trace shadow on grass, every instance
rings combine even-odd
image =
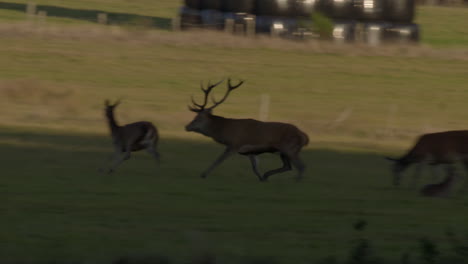
[[[97,22],[97,17],[99,13],[107,13],[109,24],[128,25],[155,27],[162,29],[170,29],[171,21],[169,18],[146,16],[124,13],[116,13],[99,10],[77,9],[46,5],[37,5],[37,10],[46,11],[48,16],[67,18]],[[12,10],[25,12],[27,4],[25,4],[6,2],[0,2],[0,9]]]
[[[0,155],[5,156],[14,164],[27,163],[31,165],[40,160],[53,160],[57,167],[59,163],[63,163],[62,169],[66,170],[67,164],[73,168],[77,166],[82,169],[96,169],[114,152],[110,137],[103,135],[90,135],[42,133],[8,130],[2,130],[0,134]],[[362,179],[363,176],[375,173],[376,169],[380,170],[379,174],[388,175],[388,163],[381,157],[375,154],[355,152],[344,152],[322,149],[306,149],[300,154],[307,167],[306,177],[317,178],[317,175],[332,174],[342,175],[350,182],[356,182],[356,178],[347,176],[355,174]],[[161,168],[175,173],[196,175],[208,167],[224,151],[224,146],[211,141],[199,141],[161,138],[158,148],[162,156]],[[236,155],[222,163],[212,174],[230,174],[237,172],[250,175],[253,179],[257,179],[251,170],[250,163],[245,156]],[[147,160],[153,158],[144,151],[132,153],[132,158],[123,165],[128,170],[130,165],[137,172],[141,172],[148,167]],[[263,166],[263,171],[280,167],[282,163],[278,155],[270,154],[261,154],[259,158]],[[279,179],[281,174],[271,176],[271,180]],[[40,169],[47,169],[47,164],[42,164]],[[285,174],[296,175],[294,170]],[[230,171],[225,171],[226,167],[230,167]]]
[[[295,171],[272,177],[268,183],[260,183],[252,172],[248,159],[239,155],[225,161],[206,180],[197,177],[224,149],[216,143],[161,138],[160,151],[163,159],[159,165],[146,153],[136,153],[112,175],[100,175],[97,170],[112,151],[111,141],[108,136],[46,133],[0,129],[0,154],[2,165],[0,181],[0,196],[5,202],[0,203],[0,232],[4,238],[0,243],[0,253],[7,263],[38,263],[42,260],[63,259],[62,263],[71,263],[75,260],[114,259],[118,256],[157,252],[169,257],[149,263],[182,263],[206,248],[226,259],[240,259],[247,254],[254,258],[268,256],[267,262],[262,260],[256,263],[271,263],[274,258],[279,263],[312,263],[309,259],[327,257],[338,246],[347,252],[349,239],[352,234],[347,225],[358,217],[364,217],[376,223],[376,230],[384,230],[382,240],[388,238],[386,226],[396,226],[395,231],[410,226],[404,221],[408,217],[395,217],[413,212],[420,202],[391,188],[387,164],[381,157],[373,154],[306,149],[302,157],[308,168],[304,180],[299,183],[294,182]],[[280,167],[280,158],[275,155],[261,155],[262,170]],[[367,252],[368,242],[359,244],[357,252]],[[127,258],[122,258],[113,263],[148,263],[144,262],[132,262]],[[255,263],[247,260],[227,263]],[[464,214],[456,207],[452,213]],[[438,208],[446,208],[446,203],[440,203]],[[404,243],[405,237],[393,243]],[[465,218],[453,216],[461,222]]]

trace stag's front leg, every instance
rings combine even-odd
[[[258,167],[258,159],[256,155],[249,155],[249,158],[251,162],[252,166],[252,168],[255,174],[256,174],[260,181],[262,181],[264,180],[260,173],[259,174]]]
[[[209,173],[226,159],[234,153],[232,149],[228,148],[226,148],[226,149],[217,159],[208,169],[201,174],[202,179],[203,178],[206,178]]]

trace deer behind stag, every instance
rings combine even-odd
[[[210,172],[227,158],[236,153],[247,156],[250,160],[254,172],[260,181],[265,181],[272,175],[290,170],[294,167],[298,170],[297,179],[301,179],[305,170],[305,166],[299,156],[301,149],[308,144],[309,140],[307,135],[295,126],[291,124],[276,122],[264,122],[252,119],[236,119],[217,116],[212,113],[214,108],[218,106],[226,100],[230,92],[242,85],[245,81],[241,81],[233,86],[229,78],[227,91],[222,99],[217,101],[212,97],[213,105],[207,108],[208,98],[213,88],[219,85],[222,81],[215,84],[208,84],[208,88],[201,87],[204,94],[204,100],[202,104],[197,104],[192,96],[193,106],[189,106],[190,111],[195,112],[197,116],[186,127],[186,131],[190,131],[199,133],[209,137],[217,142],[226,146],[224,151],[207,170],[202,173],[201,177],[205,178]],[[282,167],[268,171],[262,175],[258,170],[258,159],[257,155],[264,153],[274,153],[279,152],[283,165]]]
[[[146,149],[158,162],[160,156],[156,149],[159,137],[157,128],[150,122],[145,121],[141,121],[121,126],[117,124],[114,115],[114,109],[120,104],[120,100],[113,104],[110,104],[109,100],[105,100],[105,115],[110,129],[115,151],[112,164],[106,173],[111,173],[122,163],[130,158],[130,153],[136,151]]]

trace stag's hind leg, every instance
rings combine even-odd
[[[156,149],[156,143],[151,143],[146,149],[148,153],[150,153],[155,159],[158,163],[160,162],[160,158],[161,156],[157,150]]]
[[[460,189],[461,192],[466,192],[468,189],[468,158],[466,157],[464,157],[463,162],[464,168],[465,166],[466,173],[465,175],[463,184],[461,188]]]
[[[283,167],[276,169],[271,170],[267,172],[263,175],[263,180],[266,181],[270,176],[275,174],[280,173],[291,170],[292,169],[291,162],[290,158],[285,154],[281,152],[280,156],[282,160],[283,164]]]
[[[300,159],[298,155],[295,156],[297,157],[292,158],[291,161],[294,167],[298,170],[298,174],[296,180],[298,180],[298,181],[302,179],[304,171],[305,171],[305,166],[301,159]]]

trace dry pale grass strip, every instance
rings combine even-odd
[[[312,40],[308,41],[294,41],[282,39],[274,39],[267,36],[257,36],[253,38],[249,38],[225,34],[221,32],[205,31],[173,32],[127,27],[93,25],[81,26],[63,26],[47,24],[21,23],[0,24],[0,37],[44,37],[50,39],[64,39],[94,41],[113,41],[162,45],[183,46],[203,46],[236,49],[267,49],[283,51],[294,51],[309,52],[321,54],[333,54],[349,56],[378,56],[423,57],[468,61],[468,48],[434,48],[427,45],[400,45],[396,44],[373,47],[363,44],[337,44]]]

